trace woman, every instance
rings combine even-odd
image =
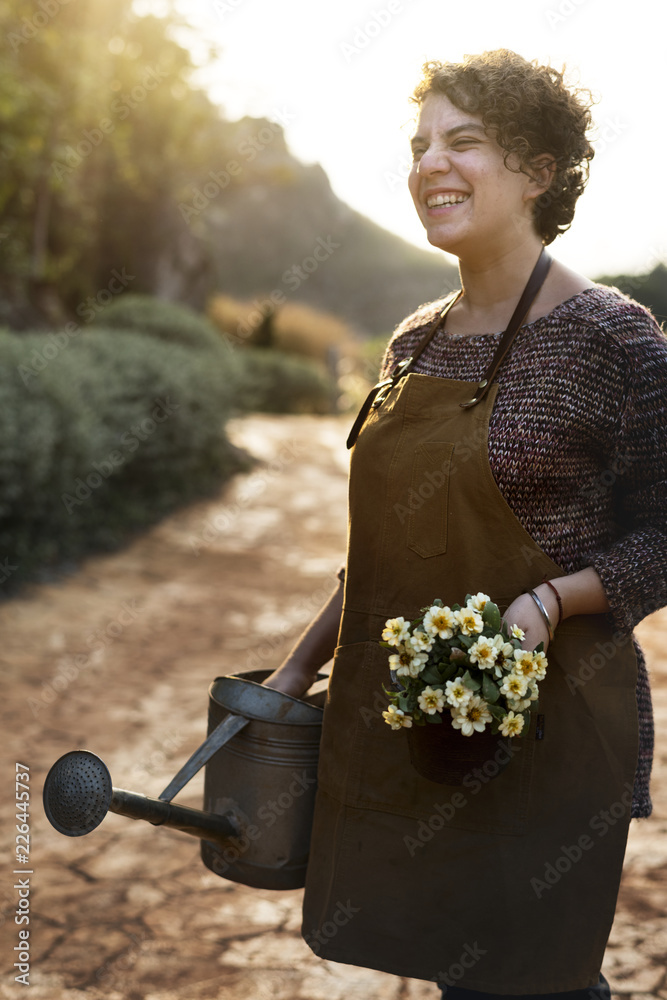
[[[561,74],[502,49],[455,64],[428,63],[414,97],[419,109],[409,187],[430,243],[459,257],[462,292],[423,307],[401,325],[388,346],[380,388],[355,424],[350,484],[350,526],[345,580],[268,684],[300,695],[337,644],[322,737],[317,803],[304,904],[303,934],[319,956],[438,982],[446,996],[609,996],[600,968],[614,913],[630,817],[648,816],[653,730],[647,670],[630,633],[641,617],[667,603],[667,445],[663,417],[667,403],[667,341],[644,308],[547,258],[543,247],[569,227],[593,152],[588,141],[589,107],[582,95],[566,89]],[[413,617],[436,596],[448,604],[485,591],[524,632],[527,649],[544,642],[550,665],[540,691],[540,716],[512,746],[513,760],[493,781],[480,771],[461,789],[433,784],[411,769],[404,735],[384,725],[377,694],[387,677],[386,651],[377,645],[386,618]]]

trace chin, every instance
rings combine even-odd
[[[435,232],[427,233],[427,241],[434,247],[450,254],[457,255],[457,248],[459,245],[458,241],[451,236],[447,236],[444,234]]]

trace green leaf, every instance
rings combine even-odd
[[[482,619],[486,624],[497,633],[501,627],[501,618],[499,610],[496,604],[490,601],[485,605],[482,615]]]
[[[500,721],[504,718],[507,713],[507,709],[498,704],[493,704],[489,703],[488,709],[492,716]]]
[[[476,636],[459,635],[457,638],[458,643],[466,649],[470,649],[474,644],[477,640]]]
[[[441,674],[437,667],[429,663],[419,676],[421,681],[425,682],[425,684],[441,684]]]
[[[449,663],[451,664],[446,664],[440,667],[440,675],[442,683],[445,684],[449,680],[455,677],[461,666],[455,663]]]
[[[485,700],[490,704],[496,703],[501,695],[497,685],[486,672],[485,674],[484,672],[482,682],[482,693]]]
[[[473,691],[478,691],[481,686],[480,682],[472,678],[468,670],[467,669],[461,678],[464,685]]]
[[[440,714],[437,713],[433,715],[426,714],[425,717],[427,723],[432,724],[441,724],[443,720]]]

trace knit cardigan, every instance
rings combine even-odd
[[[626,634],[649,613],[667,604],[667,339],[649,312],[616,290],[596,285],[559,304],[552,312],[522,327],[497,375],[499,386],[489,425],[489,463],[498,488],[526,531],[568,575],[592,565],[602,580],[616,628]],[[447,333],[440,329],[411,370],[431,376],[478,382],[490,362],[502,333],[467,336]],[[639,725],[639,750],[631,816],[647,817],[652,811],[649,787],[653,755],[654,731],[650,687],[644,656],[635,640],[639,664],[637,698]],[[381,378],[413,351],[428,326],[446,303],[447,298],[422,306],[399,326],[388,345],[382,367]]]

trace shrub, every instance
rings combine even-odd
[[[243,368],[237,398],[237,408],[245,412],[252,411],[281,414],[290,413],[305,413],[326,414],[335,409],[336,389],[335,382],[325,374],[317,364],[270,349],[249,349],[236,352]]]
[[[199,348],[207,348],[216,349],[220,339],[218,332],[212,323],[189,307],[166,301],[147,295],[127,293],[117,298],[96,315],[95,324],[110,329],[121,329],[139,332],[168,342]]]
[[[222,294],[217,294],[209,302],[207,312],[212,323],[235,344],[253,346],[267,316],[272,318],[273,348],[286,352],[325,361],[332,349],[341,354],[356,357],[358,353],[358,343],[349,324],[333,315],[299,301],[288,301],[281,304],[272,304],[268,297],[258,299],[253,302],[244,302]]]
[[[150,524],[177,505],[216,489],[224,478],[239,467],[237,453],[228,442],[223,428],[233,403],[238,371],[229,351],[219,342],[214,351],[198,351],[173,342],[157,344],[150,336],[98,327],[87,331],[36,373],[35,350],[44,357],[50,334],[0,332],[0,482],[0,557],[18,566],[11,580],[20,581],[40,567],[96,549],[117,547],[130,530]]]

